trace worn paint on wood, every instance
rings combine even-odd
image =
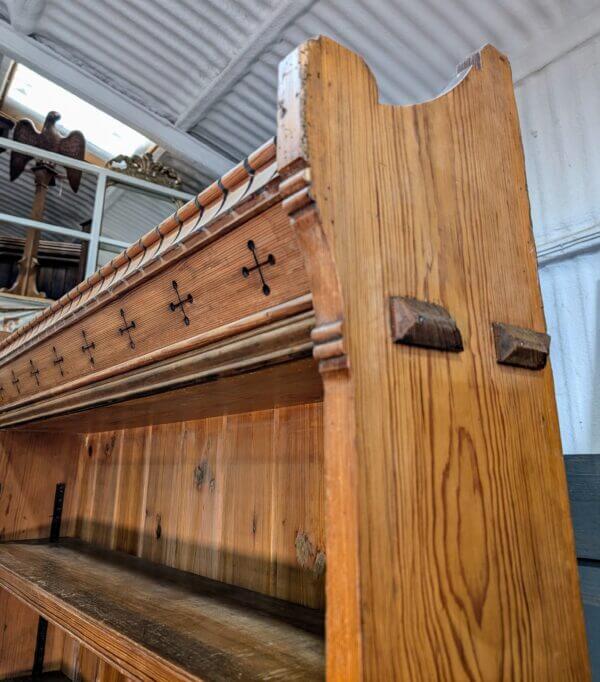
[[[38,541],[0,544],[0,583],[43,614],[48,619],[65,628],[123,673],[146,679],[167,681],[200,679],[225,682],[234,679],[261,680],[267,679],[316,680],[324,678],[323,614],[319,610],[298,606],[226,584],[73,539],[65,539],[58,542]]]

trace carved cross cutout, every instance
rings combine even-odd
[[[3,401],[4,399],[4,394],[5,390],[3,385],[0,385],[0,401]]]
[[[123,320],[124,326],[119,328],[119,333],[122,337],[126,333],[129,339],[129,345],[131,349],[135,349],[135,343],[132,338],[131,334],[131,330],[136,328],[135,320],[128,323],[127,322],[124,310],[120,308],[120,314]]]
[[[256,251],[256,247],[253,240],[249,240],[247,244],[248,248],[252,253],[254,261],[254,265],[250,267],[242,267],[242,276],[247,279],[254,270],[258,270],[262,285],[262,292],[266,297],[270,294],[271,290],[265,279],[262,268],[268,265],[273,266],[276,262],[273,254],[268,254],[267,258],[262,262],[259,261]]]
[[[185,311],[185,304],[189,304],[193,303],[193,296],[189,293],[183,300],[181,297],[178,288],[178,283],[174,279],[172,282],[172,286],[176,293],[178,299],[177,303],[171,302],[169,305],[170,311],[175,312],[179,307],[183,315],[183,321],[186,326],[189,326],[190,320],[187,315]]]
[[[52,349],[54,354],[54,358],[53,363],[56,367],[57,364],[61,375],[61,376],[65,376],[64,375],[62,364],[64,361],[63,355],[59,356],[57,351],[55,347],[53,345]]]
[[[30,362],[31,370],[30,375],[34,377],[37,385],[38,387],[40,386],[39,377],[40,370],[35,366],[34,362],[30,358]]]
[[[18,394],[20,394],[20,381],[16,375],[15,374],[14,370],[12,370],[12,376],[13,378],[11,383],[15,386],[16,389]]]
[[[95,342],[88,343],[85,330],[82,330],[82,334],[84,343],[81,347],[82,352],[87,353],[89,357],[90,362],[93,366],[94,362],[94,358],[92,352],[95,348]]]

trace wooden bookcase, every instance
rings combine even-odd
[[[0,677],[29,675],[47,621],[43,668],[81,679],[225,680],[242,679],[420,680],[587,679],[589,669],[545,326],[539,290],[520,135],[508,61],[488,46],[461,65],[455,81],[438,99],[412,106],[381,105],[373,76],[360,58],[329,39],[317,38],[299,47],[280,66],[276,140],[270,141],[0,346],[0,587]],[[57,484],[64,484],[64,503],[56,505]]]

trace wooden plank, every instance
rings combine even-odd
[[[210,331],[218,328],[234,335],[239,319],[251,317],[256,327],[261,324],[260,311],[266,320],[276,319],[277,307],[309,293],[304,265],[286,216],[277,204],[269,210],[194,253],[177,258],[161,260],[161,270],[142,285],[114,295],[101,307],[89,312],[90,306],[84,307],[86,318],[66,317],[55,324],[59,327],[46,339],[42,331],[32,338],[32,345],[18,347],[19,356],[4,360],[0,369],[0,385],[3,389],[3,413],[37,400],[50,398],[152,364],[211,342]],[[250,241],[255,243],[260,259],[274,253],[275,263],[264,266],[264,276],[269,284],[269,295],[263,294],[259,272],[252,271],[245,277],[243,267],[254,265],[254,256],[247,246]],[[119,332],[132,323],[136,325],[125,334]],[[32,362],[40,372],[32,374]],[[269,311],[274,309],[275,317],[270,317]]]
[[[77,641],[65,635],[65,644],[63,650],[63,663],[62,670],[68,679],[80,682],[127,682],[133,678],[124,675]]]
[[[117,399],[107,400],[105,405],[92,409],[46,419],[42,418],[31,423],[17,426],[15,430],[89,433],[147,425],[177,422],[214,416],[221,414],[238,414],[254,409],[258,410],[321,401],[323,394],[323,387],[316,363],[310,356],[260,369],[227,375],[216,381],[210,374],[205,381],[187,387],[164,391],[122,402]]]
[[[202,348],[190,351],[186,346],[176,348],[174,355],[146,367],[116,375],[87,387],[79,388],[0,413],[0,426],[15,426],[79,412],[110,404],[114,418],[119,413],[126,417],[130,412],[129,405],[114,408],[115,405],[140,397],[162,394],[180,387],[191,387],[207,383],[213,384],[219,379],[240,375],[240,384],[246,380],[241,375],[308,356],[312,347],[310,333],[315,320],[310,310],[310,296],[301,298],[261,313],[251,315],[209,332]],[[311,398],[305,391],[320,393],[320,378],[313,372],[312,377],[313,387],[309,387],[311,378],[307,377],[306,386],[298,385],[299,392],[295,402],[308,402]],[[203,394],[203,414],[190,416],[206,416],[213,402],[218,402],[219,392],[200,390]],[[288,400],[293,400],[292,387],[287,386]],[[222,407],[213,405],[213,413],[219,413]],[[104,430],[97,424],[87,430]],[[186,416],[177,416],[173,421],[182,421]],[[248,385],[252,385],[254,379],[248,376]],[[272,377],[277,384],[277,371]],[[288,371],[280,368],[285,375]],[[182,401],[176,400],[174,406]]]
[[[323,626],[321,613],[187,573],[161,566],[121,553],[104,550],[77,540],[54,542],[5,543],[0,546],[0,583],[24,601],[75,636],[123,672],[137,679],[176,680],[228,680],[238,677],[257,680],[278,675],[286,679],[320,679],[323,675]]]
[[[117,284],[119,296],[130,284],[133,275],[136,282],[155,273],[161,259],[172,260],[174,251],[190,250],[209,241],[233,226],[270,206],[277,198],[269,188],[273,183],[275,146],[271,139],[204,190],[194,199],[179,209],[79,285],[56,302],[36,319],[18,328],[6,341],[0,342],[0,358],[4,360],[24,345],[36,339],[45,330],[68,314],[106,302],[106,298],[113,298]],[[231,210],[235,205],[236,211]]]
[[[584,559],[600,560],[600,455],[566,455],[565,463],[573,524],[575,533],[577,556]]]
[[[143,428],[114,431],[89,435],[79,460],[76,535],[108,549],[124,550],[137,556],[315,608],[324,607],[324,569],[325,555],[322,406],[318,403]]]
[[[66,482],[65,501],[63,511],[63,533],[73,533],[77,506],[75,484],[78,455],[82,446],[82,439],[77,435],[53,434],[39,435],[28,433],[2,432],[0,436],[0,537],[4,540],[39,538],[49,538],[56,483]],[[39,616],[4,590],[0,590],[0,678],[30,674],[32,669]],[[50,625],[47,635],[45,659],[45,669],[59,668],[62,656],[63,636],[61,631]]]
[[[501,679],[588,680],[588,659],[551,370],[549,366],[537,371],[497,364],[492,329],[493,321],[542,332],[546,331],[537,275],[521,140],[509,66],[505,57],[489,46],[472,58],[451,89],[427,103],[404,107],[379,104],[376,82],[361,58],[322,36],[303,45],[281,64],[278,103],[278,162],[284,199],[307,262],[317,326],[313,335],[323,377],[327,505],[327,670],[331,679]],[[388,299],[394,295],[431,301],[449,310],[462,334],[464,351],[453,354],[392,343]]]

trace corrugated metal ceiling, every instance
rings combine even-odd
[[[593,0],[582,0],[570,3],[557,0],[545,2],[510,0],[465,0],[450,2],[399,0],[378,0],[366,3],[359,0],[318,0],[310,10],[286,29],[281,35],[231,88],[229,92],[209,109],[201,121],[191,129],[191,133],[241,158],[274,131],[277,65],[282,58],[304,40],[319,33],[329,35],[362,55],[376,75],[383,101],[402,104],[421,101],[437,94],[453,75],[454,67],[465,56],[488,41],[515,58],[547,31],[555,29],[568,19],[588,11],[598,3]]]
[[[11,3],[12,18],[5,0],[0,0],[0,24],[12,25],[11,31],[26,30],[25,46],[36,43],[76,65],[84,77],[109,86],[113,98],[123,98],[156,115],[165,127],[178,125],[189,132],[189,139],[201,139],[230,159],[239,160],[275,133],[277,68],[280,60],[303,40],[323,32],[362,54],[376,75],[383,101],[402,103],[424,100],[440,91],[448,81],[458,61],[485,42],[492,42],[516,58],[548,32],[598,7],[598,0],[204,0],[149,1],[145,0],[82,0],[66,3],[61,0],[38,0],[34,3]],[[79,196],[50,197],[47,218],[51,222],[73,226],[90,215],[93,203],[92,189],[84,186]],[[168,149],[160,159],[178,170],[188,192],[198,191],[215,178]],[[0,208],[26,216],[31,192],[0,182]],[[119,236],[134,239],[138,228],[124,226]],[[4,156],[0,161],[0,178],[6,176]],[[549,117],[552,110],[540,101]]]
[[[485,42],[491,42],[512,56],[519,55],[546,32],[597,7],[597,0],[277,0],[173,0],[168,2],[143,0],[82,0],[66,3],[61,0],[41,0],[34,4],[41,12],[26,9],[29,3],[13,3],[12,29],[25,25],[30,34],[22,39],[39,44],[77,67],[84,75],[110,87],[116,97],[124,98],[146,112],[153,112],[167,129],[175,124],[218,149],[226,157],[239,159],[274,133],[276,76],[279,59],[308,37],[324,32],[362,54],[377,76],[383,100],[403,103],[425,99],[438,92],[450,77],[457,62]],[[1,16],[10,17],[5,0],[0,0]],[[214,89],[221,77],[226,87]],[[135,127],[135,120],[125,121]]]
[[[127,97],[135,100],[171,122],[175,121],[190,99],[223,70],[242,48],[248,35],[276,7],[277,1],[229,0],[198,2],[191,1],[153,2],[146,0],[82,0],[66,3],[56,0],[48,0],[35,33],[36,39],[64,55]]]

